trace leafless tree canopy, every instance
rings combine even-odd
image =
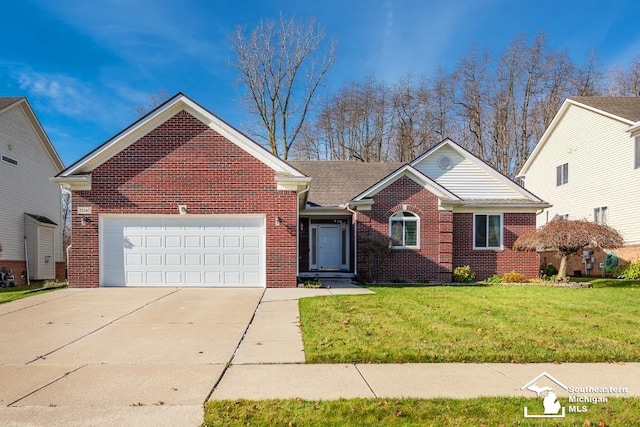
[[[166,91],[164,89],[160,89],[157,93],[151,95],[142,103],[134,107],[134,114],[139,118],[145,116],[146,114],[162,104],[168,99]]]
[[[248,111],[259,118],[261,129],[257,136],[263,139],[274,155],[287,159],[290,150],[300,136],[315,95],[334,61],[335,55],[335,43],[324,44],[325,32],[317,25],[313,19],[301,20],[281,16],[278,21],[270,20],[263,20],[249,34],[245,34],[245,28],[238,28],[233,39],[234,58],[233,67],[237,70],[239,82],[244,91],[244,99]]]
[[[515,38],[503,53],[494,55],[474,45],[458,62],[456,67],[450,74],[441,69],[433,79],[407,74],[394,83],[381,82],[371,75],[363,82],[348,82],[327,99],[312,122],[305,126],[293,156],[309,160],[332,159],[347,159],[365,161],[409,161],[449,136],[507,176],[514,178],[566,98],[581,95],[638,95],[640,90],[640,57],[627,69],[616,68],[605,74],[594,51],[582,64],[575,64],[566,52],[547,48],[544,34],[539,34],[529,41],[522,37]]]

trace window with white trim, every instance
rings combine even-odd
[[[474,214],[474,249],[502,249],[503,231],[502,233],[503,223],[503,218],[502,214]]]
[[[412,212],[404,211],[400,211],[391,216],[389,222],[389,235],[392,240],[392,244],[394,248],[419,248],[419,217]]]
[[[563,185],[568,183],[568,163],[567,163],[557,166],[556,171],[556,185],[559,186]]]
[[[605,205],[605,207],[600,207],[594,208],[594,222],[598,223],[599,224],[607,225],[608,221],[608,209]]]

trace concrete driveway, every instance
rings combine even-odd
[[[202,421],[202,407],[235,351],[253,315],[263,293],[262,289],[130,288],[102,289],[67,289],[0,305],[0,426],[23,426],[152,425],[156,426],[199,425]]]

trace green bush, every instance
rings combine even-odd
[[[506,273],[502,276],[503,283],[525,283],[526,279],[524,275],[518,273],[514,270],[511,271]]]
[[[453,281],[459,283],[472,283],[475,279],[475,275],[471,269],[472,268],[468,265],[464,266],[460,266],[455,268],[453,272]]]
[[[496,274],[493,274],[492,276],[484,280],[485,283],[495,284],[499,284],[503,282],[503,278],[500,276]]]
[[[617,276],[619,279],[636,280],[640,279],[640,259],[636,259],[636,260],[626,265],[626,268]]]
[[[543,274],[543,276],[548,277],[555,276],[558,274],[558,270],[555,266],[551,264],[547,264],[546,266],[541,266],[541,270]]]
[[[612,268],[608,273],[611,274],[611,277],[616,278],[621,278],[625,271],[629,265],[629,263],[618,263],[618,265],[617,266]]]

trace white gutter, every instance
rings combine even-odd
[[[357,246],[358,241],[357,236],[358,238],[357,227],[357,222],[358,216],[356,211],[349,208],[349,202],[344,205],[346,210],[350,212],[354,215],[354,219],[352,223],[354,228],[354,232],[353,243],[354,247],[353,256],[354,254],[353,265],[354,274],[357,278],[357,261],[358,257]]]
[[[299,254],[300,224],[300,195],[307,193],[310,189],[310,185],[309,187],[308,184],[304,190],[297,193],[296,212],[296,266],[297,278],[300,272],[299,267]]]

